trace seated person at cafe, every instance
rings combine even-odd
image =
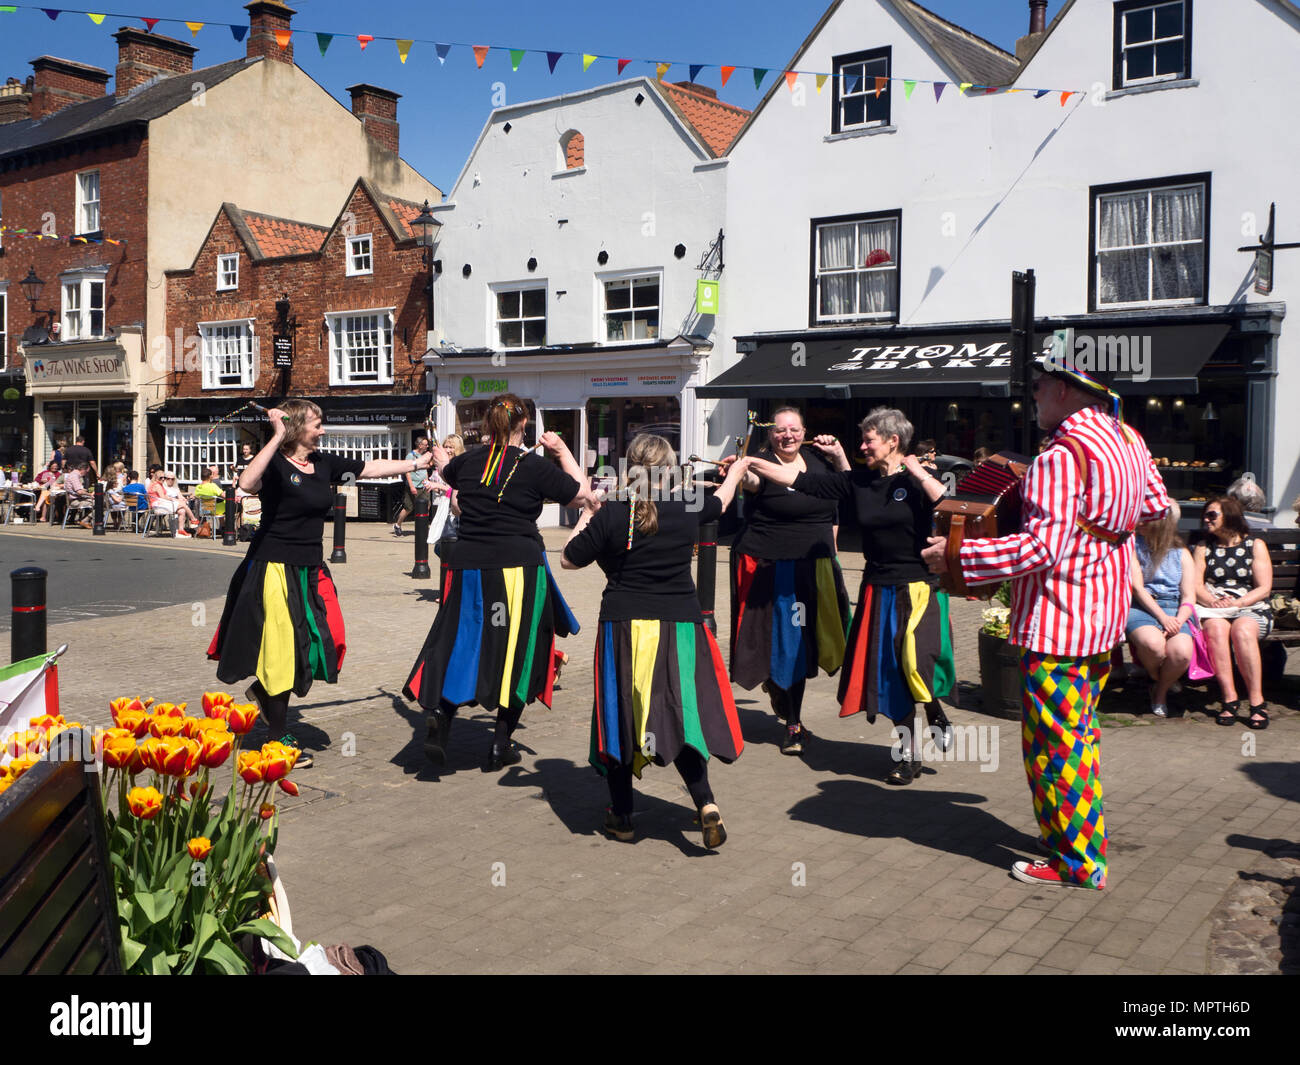
[[[127,481],[122,487],[121,492],[123,496],[133,493],[137,495],[137,512],[144,513],[148,508],[148,490],[146,485],[140,481],[139,471],[130,470],[127,475]]]
[[[225,491],[217,481],[217,467],[209,466],[204,473],[202,482],[194,487],[192,494],[196,502],[203,499],[211,499],[216,500],[215,514],[219,517],[225,516]]]
[[[1195,612],[1196,573],[1191,555],[1176,531],[1181,514],[1178,504],[1174,501],[1164,518],[1139,525],[1130,543],[1134,555],[1130,569],[1132,597],[1126,628],[1135,661],[1143,666],[1151,680],[1150,703],[1154,716],[1167,717],[1168,692],[1188,668],[1193,652],[1193,637],[1190,622]]]

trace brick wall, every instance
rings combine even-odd
[[[41,119],[70,105],[105,96],[108,73],[102,69],[49,56],[42,56],[32,62],[33,72],[33,89],[30,101],[30,118]]]
[[[180,397],[282,394],[282,372],[273,369],[271,351],[276,301],[286,293],[298,322],[290,392],[299,395],[354,395],[423,392],[423,366],[411,364],[409,355],[421,356],[426,349],[428,268],[420,265],[420,250],[412,242],[398,247],[368,196],[358,187],[341,215],[342,220],[319,253],[254,262],[223,210],[190,270],[169,272],[167,279],[167,336],[174,347],[178,329],[183,342],[198,334],[198,323],[253,318],[261,355],[254,390],[203,390],[201,367],[185,367],[169,375],[168,395]],[[324,326],[326,312],[395,307],[393,337],[393,386],[331,386],[329,382],[329,338]],[[372,236],[373,274],[349,277],[345,274],[348,234]],[[239,287],[235,291],[216,292],[217,256],[237,252],[240,256]]]
[[[277,30],[290,31],[291,18],[296,12],[282,4],[265,0],[244,5],[249,14],[250,28],[245,52],[248,58],[263,57],[276,61],[292,64],[294,46],[291,39],[285,48],[281,48],[275,34]]]
[[[115,82],[115,94],[119,97],[127,95],[132,89],[157,77],[191,73],[197,48],[180,40],[125,26],[113,35],[118,45],[118,59]]]
[[[8,281],[10,350],[17,366],[16,348],[24,330],[45,320],[43,315],[30,313],[19,284],[31,267],[46,284],[38,303],[38,310],[61,309],[60,272],[88,267],[108,266],[105,290],[105,327],[145,322],[146,254],[147,139],[133,137],[125,143],[75,153],[63,158],[0,173],[5,225],[40,233],[48,227],[60,240],[37,240],[6,233],[4,258],[0,258],[0,279]],[[104,236],[127,241],[122,245],[69,243],[75,231],[76,174],[96,168],[100,175],[100,220]]]

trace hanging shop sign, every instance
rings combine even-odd
[[[698,279],[697,284],[696,309],[700,315],[717,315],[720,310],[720,283],[716,280]]]
[[[273,338],[273,365],[275,369],[292,369],[293,365],[294,344],[292,335],[278,335]]]

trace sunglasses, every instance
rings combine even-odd
[[[1206,511],[1203,516],[1203,520],[1214,520],[1218,519],[1222,516],[1220,512],[1210,512]]]

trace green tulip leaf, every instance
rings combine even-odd
[[[133,898],[141,916],[150,924],[160,923],[170,916],[172,908],[176,904],[177,898],[173,892],[163,889],[152,893],[136,892]]]
[[[295,959],[298,955],[298,951],[289,937],[282,929],[271,920],[264,918],[258,918],[247,922],[232,930],[230,935],[251,934],[259,936],[272,942],[277,948],[290,957]]]
[[[226,944],[221,937],[210,942],[203,955],[203,960],[219,972],[229,975],[241,975],[249,971],[248,961],[243,956]]]
[[[145,944],[136,940],[123,936],[122,941],[122,959],[124,971],[131,972],[145,950]]]

